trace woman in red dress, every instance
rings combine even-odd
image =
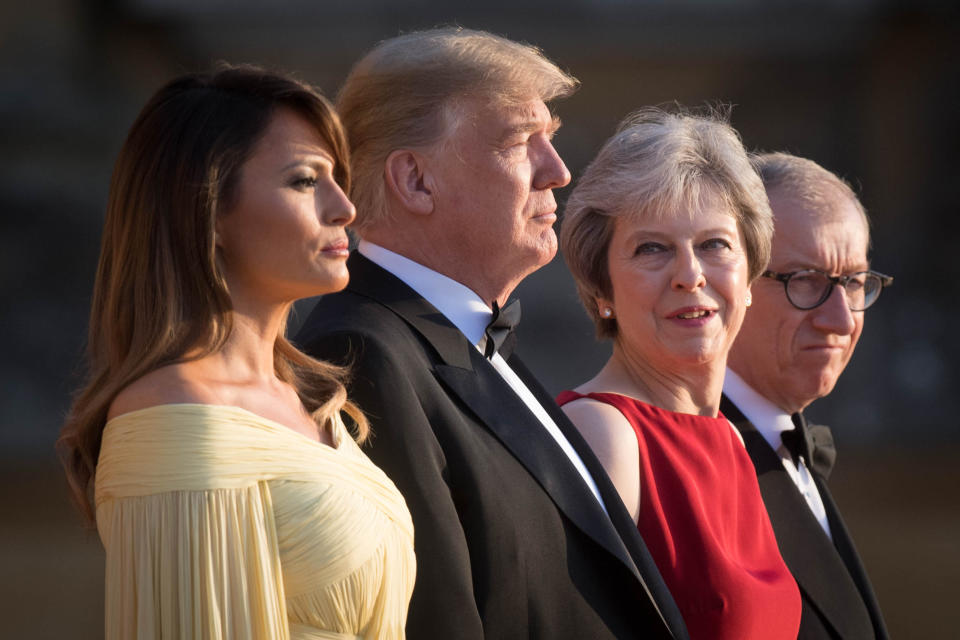
[[[750,283],[763,272],[769,256],[773,221],[764,190],[737,135],[722,116],[646,109],[629,116],[587,169],[569,199],[560,242],[582,299],[601,337],[613,339],[613,355],[595,377],[557,399],[598,455],[632,514],[686,621],[692,640],[796,639],[801,609],[798,587],[781,558],[758,488],[755,471],[736,430],[718,411],[727,356],[750,302]]]

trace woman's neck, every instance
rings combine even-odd
[[[211,356],[212,364],[223,372],[224,378],[228,378],[239,384],[273,384],[277,382],[274,359],[274,346],[288,309],[289,305],[270,304],[250,304],[238,296],[233,296],[233,319],[231,333],[220,350]]]
[[[723,362],[709,362],[678,371],[665,370],[631,354],[615,343],[613,354],[604,367],[593,379],[577,390],[587,392],[608,391],[635,398],[657,407],[680,413],[715,417],[718,413],[725,367]]]

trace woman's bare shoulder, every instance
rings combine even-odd
[[[561,408],[574,423],[577,424],[577,418],[581,418],[589,422],[594,422],[598,421],[605,422],[626,422],[626,419],[620,411],[614,406],[608,403],[589,397],[580,397],[564,404]]]
[[[209,385],[203,383],[196,373],[194,363],[187,362],[165,366],[144,375],[120,391],[109,407],[107,419],[138,410],[158,405],[184,403],[217,404],[218,398]]]
[[[636,433],[628,420],[616,407],[592,398],[585,397],[566,403],[562,408],[586,441],[606,471],[634,520],[638,519],[640,500],[640,451]]]
[[[571,421],[594,448],[601,442],[608,442],[610,447],[615,448],[619,445],[632,443],[636,445],[633,427],[624,415],[613,405],[588,397],[583,397],[564,404],[562,409]]]

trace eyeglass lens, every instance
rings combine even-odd
[[[831,293],[833,282],[824,274],[818,271],[797,271],[787,282],[786,292],[792,303],[800,308],[812,308],[824,303]],[[866,309],[876,300],[882,287],[882,282],[879,277],[868,272],[862,272],[846,277],[840,284],[844,287],[849,308],[854,311]]]

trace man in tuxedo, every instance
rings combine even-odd
[[[371,419],[373,437],[367,454],[391,477],[405,497],[413,517],[418,567],[407,627],[410,638],[687,638],[681,617],[621,500],[588,446],[511,349],[511,327],[520,309],[507,300],[519,281],[552,259],[557,249],[555,188],[566,186],[571,176],[550,141],[559,124],[545,104],[574,92],[577,82],[533,48],[480,31],[441,29],[407,34],[381,43],[353,67],[337,104],[350,138],[359,246],[348,262],[351,278],[347,290],[321,299],[295,340],[312,356],[351,365],[349,393]]]
[[[738,427],[757,471],[760,487],[783,557],[800,586],[803,605],[799,638],[848,639],[887,638],[887,634],[876,598],[849,534],[825,483],[835,456],[829,428],[805,424],[801,410],[830,392],[852,355],[863,327],[864,311],[893,279],[868,270],[869,228],[866,213],[847,183],[811,161],[781,153],[760,156],[755,163],[768,193],[776,224],[769,270],[752,286],[752,303],[730,355],[720,411]]]

